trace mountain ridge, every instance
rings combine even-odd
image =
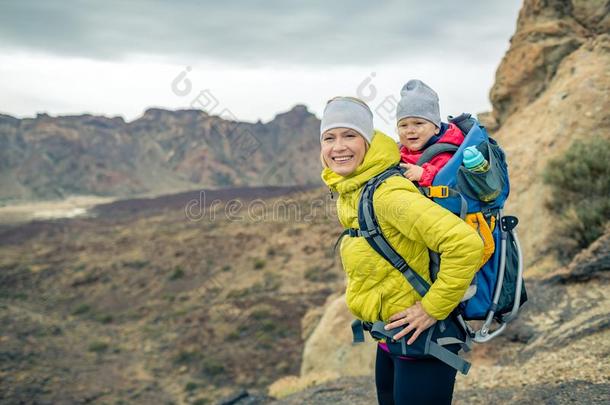
[[[17,118],[4,114],[0,115],[0,201],[22,201],[52,199],[61,199],[71,195],[92,195],[124,198],[173,193],[205,187],[213,187],[314,184],[320,180],[317,159],[319,120],[300,103],[289,110],[277,114],[271,121],[251,123],[230,120],[195,109],[167,110],[155,107],[146,109],[140,117],[128,122],[119,116],[109,117],[88,114],[56,116],[40,113],[34,118]]]

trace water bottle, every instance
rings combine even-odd
[[[481,153],[476,146],[470,146],[465,148],[463,154],[463,163],[466,168],[472,172],[481,173],[487,172],[489,170],[490,166],[488,162]]]

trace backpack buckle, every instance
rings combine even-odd
[[[358,229],[350,228],[348,229],[347,230],[347,234],[351,237],[356,237],[361,236],[360,233],[360,231]]]
[[[440,185],[442,186],[431,186],[427,188],[428,191],[427,196],[431,198],[447,198],[449,195],[449,187],[444,185]]]

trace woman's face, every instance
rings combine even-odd
[[[367,147],[366,140],[357,131],[347,128],[334,128],[325,132],[322,137],[321,146],[321,154],[324,161],[330,170],[344,177],[349,175],[354,172],[359,165],[363,162]]]
[[[433,136],[439,133],[440,129],[434,124],[426,119],[414,117],[409,117],[401,120],[398,124],[398,133],[401,144],[411,151],[420,151]]]

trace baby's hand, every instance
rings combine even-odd
[[[405,173],[404,172],[404,177],[412,181],[418,181],[421,179],[423,172],[423,168],[420,166],[412,164],[406,163],[401,163],[400,166],[407,169]]]

